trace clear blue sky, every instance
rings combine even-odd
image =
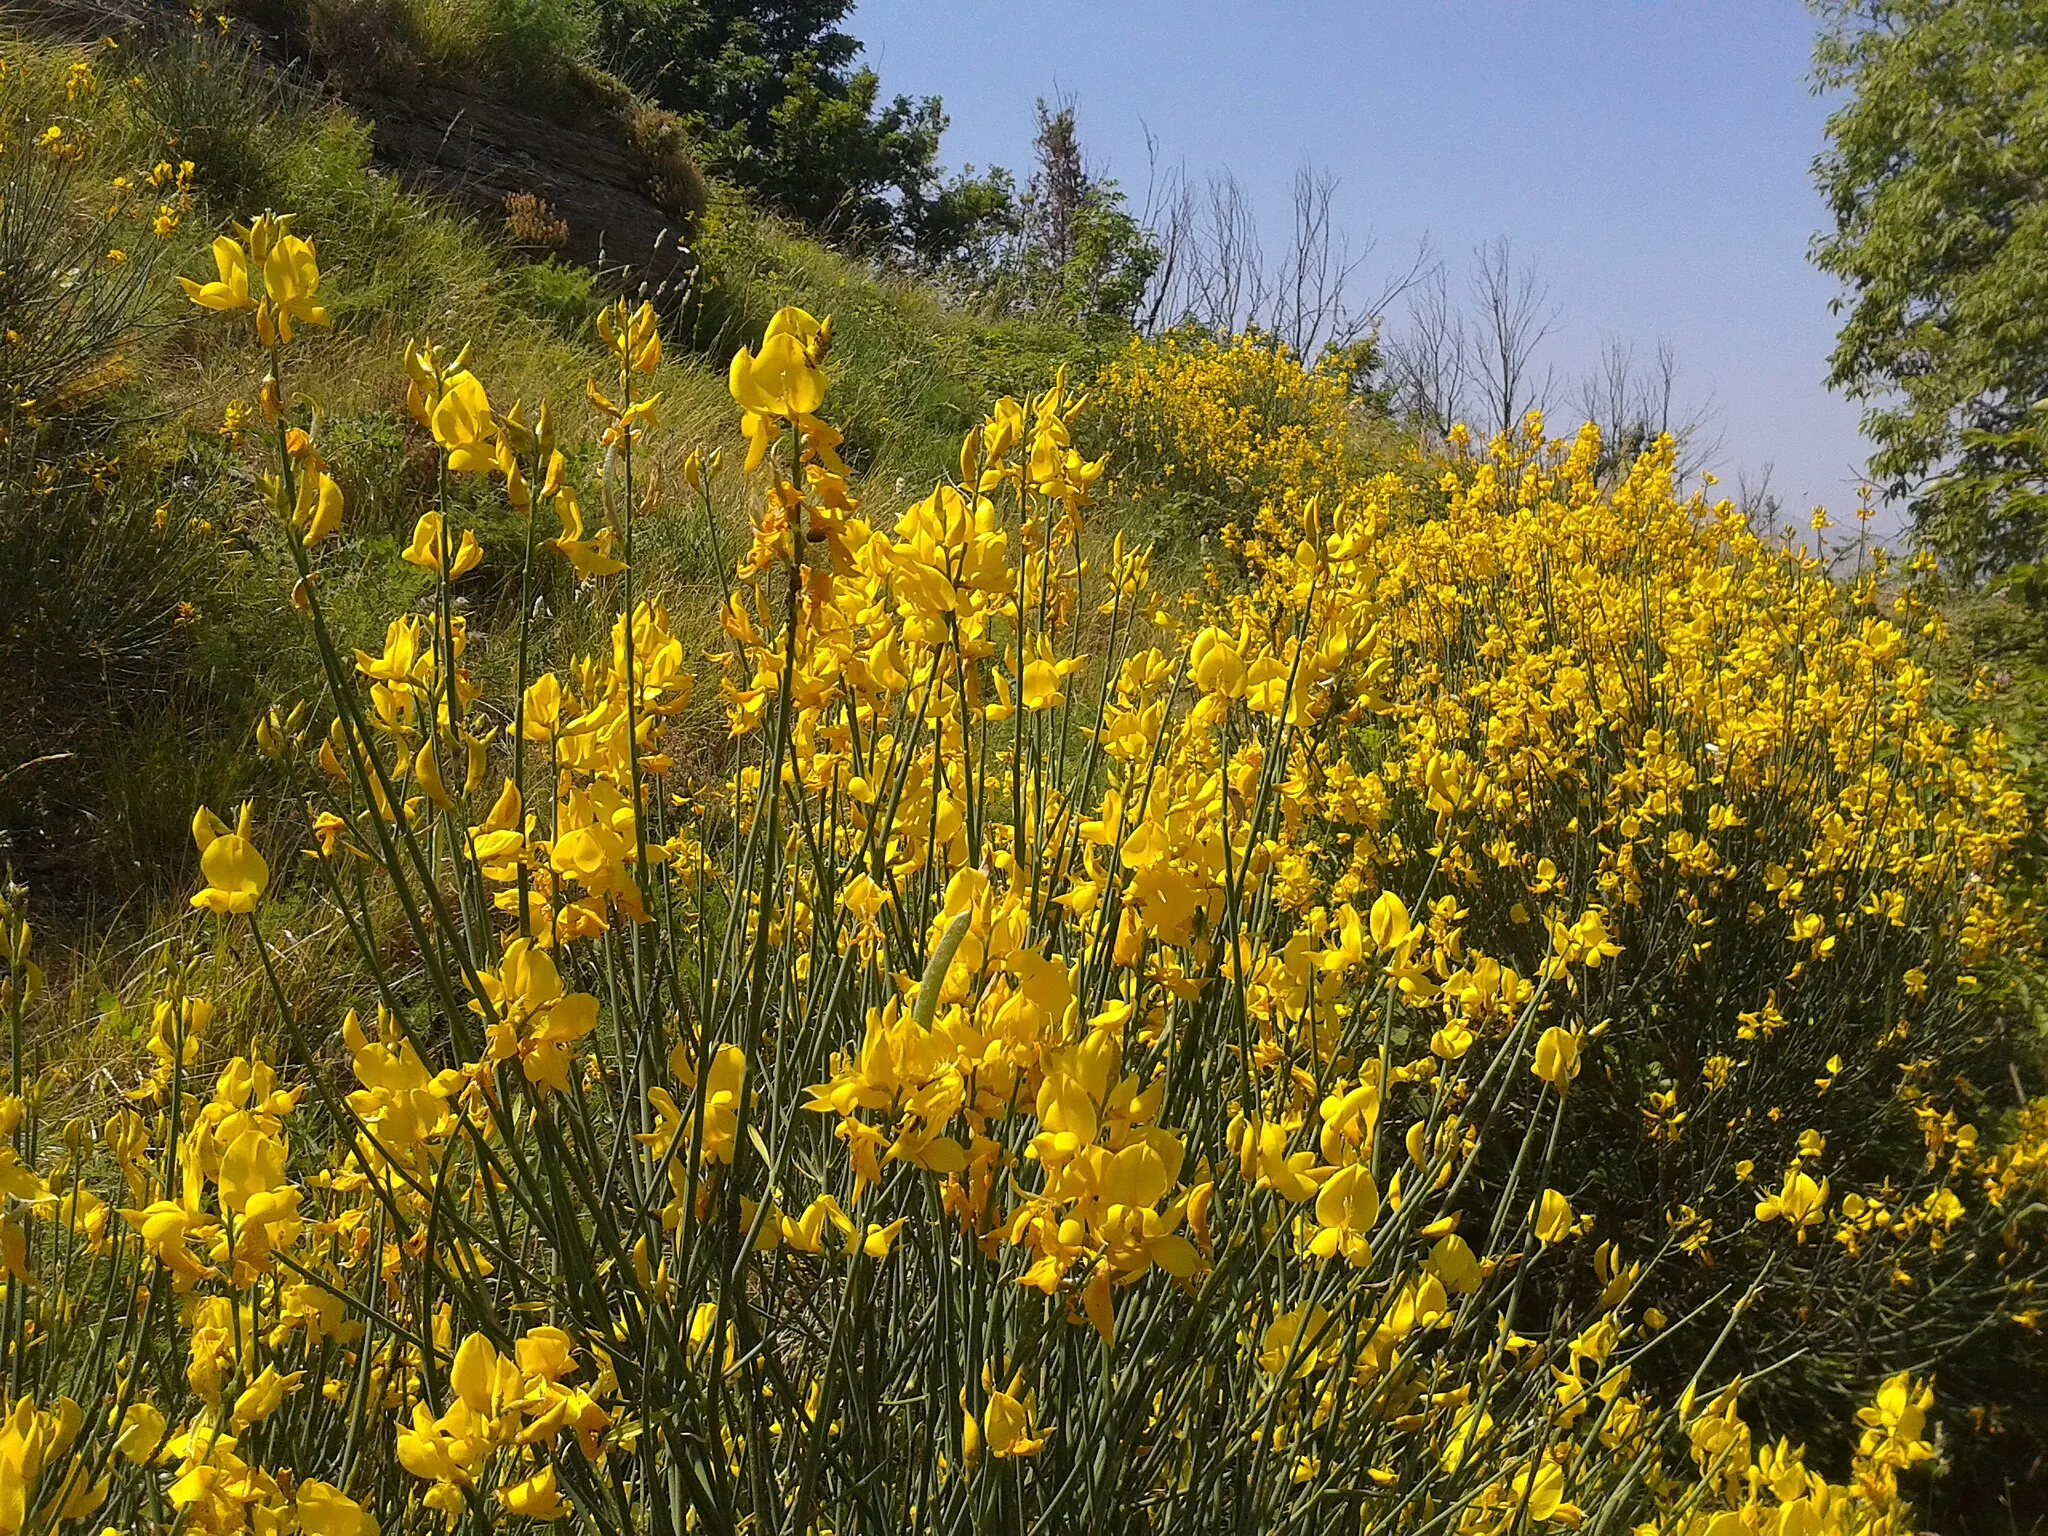
[[[1085,148],[1130,190],[1143,191],[1146,127],[1193,173],[1228,165],[1255,194],[1273,232],[1285,213],[1293,172],[1305,154],[1335,173],[1347,227],[1377,237],[1382,267],[1404,260],[1424,233],[1460,268],[1473,245],[1501,234],[1538,262],[1564,318],[1546,353],[1562,378],[1575,381],[1595,360],[1603,333],[1634,338],[1641,353],[1668,337],[1678,350],[1682,396],[1714,402],[1723,479],[1773,463],[1772,487],[1797,516],[1818,502],[1847,513],[1866,453],[1855,407],[1824,388],[1834,286],[1805,259],[1825,212],[1809,177],[1828,106],[1806,84],[1814,20],[1797,0],[1267,0],[1039,0],[1030,6],[967,0],[861,0],[851,22],[888,93],[940,94],[952,120],[943,158],[1028,171],[1036,96],[1072,93]]]

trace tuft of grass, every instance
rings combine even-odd
[[[836,319],[830,369],[835,406],[844,415],[852,465],[877,485],[920,485],[956,467],[961,437],[992,397],[1029,393],[1063,365],[1084,374],[1103,360],[1107,344],[1060,325],[1025,319],[996,319],[955,303],[942,291],[907,274],[891,272],[813,241],[728,189],[719,191],[701,226],[697,247],[703,271],[689,316],[692,343],[711,360],[726,358],[763,328],[777,308],[793,304]]]

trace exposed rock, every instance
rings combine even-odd
[[[351,98],[350,105],[374,123],[376,157],[411,184],[455,199],[487,221],[503,221],[507,196],[526,192],[540,198],[568,228],[562,254],[569,259],[602,270],[625,266],[656,281],[672,274],[680,244],[679,219],[655,200],[649,186],[655,170],[626,139],[616,120],[601,121],[597,131],[567,127],[498,99],[443,86],[426,85],[403,95],[364,92]]]

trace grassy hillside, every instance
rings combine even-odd
[[[59,244],[108,236],[133,248],[125,263],[91,262],[88,281],[116,296],[120,314],[68,364],[90,387],[58,378],[33,418],[11,434],[7,649],[36,704],[0,728],[0,823],[16,871],[53,892],[52,911],[95,931],[125,913],[129,926],[183,885],[190,856],[181,805],[239,800],[262,772],[252,733],[261,702],[304,690],[312,675],[298,630],[245,580],[259,535],[249,523],[249,383],[168,279],[210,267],[205,245],[225,223],[266,207],[304,210],[297,226],[319,249],[333,334],[294,387],[319,406],[323,444],[351,511],[330,599],[351,643],[368,643],[382,613],[417,595],[393,556],[412,531],[408,507],[432,472],[405,417],[401,354],[408,339],[468,347],[493,400],[580,414],[584,381],[602,365],[592,321],[602,300],[632,272],[601,274],[517,245],[514,231],[407,188],[375,162],[371,129],[330,86],[276,68],[240,31],[207,25],[105,48],[44,29],[11,45],[5,117],[21,138],[61,123],[78,151],[45,191]],[[696,258],[661,303],[673,339],[660,377],[673,483],[688,452],[724,447],[730,464],[740,459],[723,362],[785,302],[839,316],[837,383],[860,487],[884,504],[955,462],[960,436],[995,394],[1027,391],[1063,364],[1090,367],[1089,345],[1064,327],[977,318],[934,289],[840,254],[722,191],[690,234]],[[481,16],[423,6],[369,54],[388,77],[403,37],[411,70],[470,68]],[[681,590],[703,591],[717,580],[711,529],[681,520],[653,529],[650,571]],[[499,621],[517,589],[510,508],[485,491],[473,510],[496,538],[472,604]],[[712,503],[727,560],[743,540],[752,492],[730,472],[715,481]],[[91,188],[122,176],[135,187],[119,228],[71,229]],[[515,58],[484,77],[511,91],[531,84]],[[49,298],[28,320],[61,328],[70,312]],[[545,593],[563,626],[578,622],[566,588]],[[314,40],[329,50],[350,41],[329,15]],[[172,209],[176,227],[148,233],[159,205]],[[164,188],[148,185],[155,165],[174,170]],[[23,252],[54,269],[63,251]]]

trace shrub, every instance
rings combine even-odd
[[[140,50],[136,63],[137,105],[144,119],[156,127],[161,153],[173,160],[191,161],[198,171],[207,196],[221,211],[258,205],[285,190],[279,165],[285,120],[303,107],[289,83],[254,60],[248,42],[195,16],[191,26],[171,29]]]
[[[11,866],[63,893],[54,908],[74,918],[89,901],[114,908],[158,885],[183,831],[160,801],[116,790],[142,781],[126,753],[149,754],[152,789],[215,795],[242,784],[234,746],[201,749],[198,736],[223,729],[221,709],[247,709],[231,679],[214,674],[208,644],[230,576],[231,551],[196,506],[211,478],[198,464],[168,475],[145,444],[120,441],[110,420],[131,402],[149,361],[141,333],[165,286],[156,264],[190,212],[193,166],[129,161],[132,88],[101,83],[107,50],[20,54],[0,63],[0,365],[0,674],[8,678],[8,704],[0,713],[0,847]],[[166,758],[184,761],[166,776]]]
[[[1285,517],[1296,516],[1305,497],[1341,497],[1365,474],[1368,462],[1358,451],[1351,401],[1343,379],[1308,368],[1277,338],[1254,331],[1226,338],[1185,327],[1155,339],[1135,338],[1098,373],[1092,389],[1100,419],[1092,431],[1115,463],[1113,486],[1167,536],[1211,536],[1236,523],[1246,527],[1269,502]]]
[[[87,409],[127,381],[131,370],[120,350],[160,287],[154,271],[156,246],[177,226],[189,203],[191,168],[161,164],[155,170],[111,163],[94,118],[102,88],[92,55],[0,61],[0,313],[7,344],[0,348],[0,404],[9,434]]]
[[[1752,1436],[1713,1336],[1784,1298],[1765,1269],[1696,1318],[1651,1310],[1673,1267],[1585,1177],[1579,1139],[1602,1126],[1605,1039],[1579,1027],[1634,963],[1602,926],[1628,893],[1556,894],[1540,950],[1484,956],[1458,932],[1468,806],[1513,820],[1520,783],[1423,763],[1422,784],[1445,800],[1439,874],[1315,916],[1311,834],[1339,745],[1374,739],[1386,759],[1479,710],[1511,730],[1532,711],[1408,679],[1420,635],[1369,507],[1301,508],[1283,557],[1250,549],[1261,591],[1182,647],[1154,626],[1147,557],[1122,545],[1084,571],[1079,518],[1102,468],[1073,450],[1068,393],[1002,400],[960,447],[960,476],[877,527],[841,474],[826,404],[832,328],[784,309],[729,374],[765,494],[721,618],[725,753],[693,776],[674,749],[695,680],[674,620],[636,562],[660,495],[646,473],[663,421],[647,382],[662,353],[651,310],[601,314],[617,371],[592,388],[603,470],[573,469],[563,417],[494,409],[482,380],[432,345],[407,347],[408,401],[441,470],[402,557],[433,584],[371,651],[338,642],[321,567],[348,509],[292,382],[331,297],[299,232],[266,216],[203,303],[248,327],[237,264],[261,295],[266,535],[326,682],[318,714],[278,709],[263,728],[303,792],[256,815],[194,817],[207,948],[167,957],[142,1080],[103,1124],[50,1125],[22,893],[0,915],[11,1075],[0,1176],[11,1528],[75,1521],[330,1533],[569,1518],[606,1529],[700,1530],[1542,1528],[1907,1532],[1900,1479],[1934,1455],[1928,1387],[1902,1369],[1877,1382],[1835,1472]],[[1523,520],[1683,527],[1652,467],[1620,496],[1542,497],[1543,472],[1513,459],[1476,470],[1461,533],[1474,559]],[[2008,1280],[2032,1274],[2042,1126],[2031,1112],[2009,1149],[1981,1134],[1950,1183],[1957,1200],[2007,1203]],[[516,622],[492,636],[456,590],[488,558],[449,483],[496,483],[519,521]],[[553,657],[527,621],[535,561],[561,559],[615,617],[594,655]],[[276,957],[292,902],[321,899],[358,956],[335,987],[288,993]],[[1940,900],[1944,848],[1996,860],[1997,796],[1927,826],[1936,865],[1898,871],[1913,921]],[[1810,1196],[1796,1183],[1743,1234],[1799,1265],[1811,1226],[1847,1220],[1858,1179]],[[211,995],[256,980],[290,1058],[221,1057]],[[1816,882],[1846,867],[1826,815],[1779,832]],[[1816,662],[1861,676],[1885,660],[1872,630],[1825,642]],[[1793,738],[1778,770],[1870,778]],[[1911,1165],[1886,1206],[1939,1222]],[[1792,582],[1775,616],[1818,623],[1819,595]],[[1982,935],[1943,930],[1933,987]],[[1648,1385],[1671,1350],[1691,1363],[1678,1392]],[[517,658],[495,690],[478,659]],[[1532,488],[1504,517],[1493,486]]]
[[[1581,950],[1589,964],[1552,1003],[1582,1045],[1574,1134],[1555,1148],[1550,1175],[1622,1251],[1661,1259],[1644,1291],[1669,1317],[1713,1316],[1724,1364],[1750,1377],[1766,1434],[1833,1421],[1897,1363],[1941,1372],[1962,1494],[1995,1492],[1994,1467],[2019,1465],[2048,1417],[2036,1323],[2031,1167],[2043,1123],[2038,1035],[2026,999],[2037,970],[2039,912],[2019,874],[2036,825],[1995,722],[1961,730],[1936,710],[1924,647],[1938,620],[1880,561],[1844,588],[1815,561],[1761,541],[1730,505],[1678,498],[1670,443],[1644,456],[1611,496],[1597,487],[1598,433],[1547,443],[1534,417],[1525,435],[1449,465],[1443,515],[1418,523],[1390,492],[1319,512],[1331,539],[1377,542],[1363,596],[1382,669],[1378,707],[1331,732],[1292,766],[1281,884],[1309,931],[1341,927],[1385,889],[1426,900],[1440,958],[1388,1020],[1397,1041],[1458,1044],[1472,993],[1496,964],[1527,978]],[[1241,549],[1257,583],[1224,620],[1274,644],[1327,601],[1295,517],[1270,513]],[[1474,1158],[1475,1184],[1513,1180],[1512,1145]],[[1646,1366],[1654,1380],[1683,1380],[1696,1352],[1684,1343]]]

